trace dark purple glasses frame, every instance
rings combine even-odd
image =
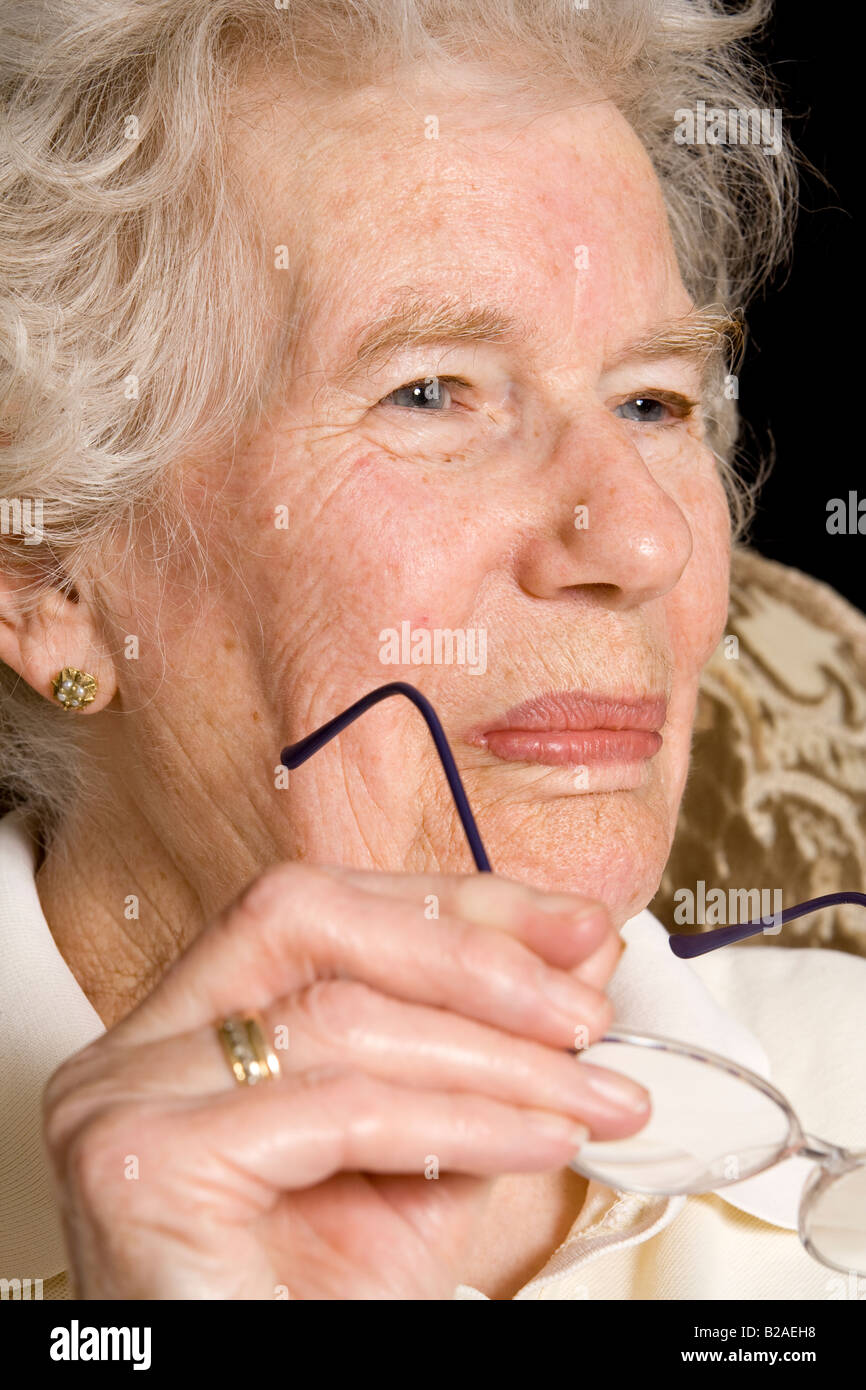
[[[279,761],[290,770],[296,769],[367,710],[390,696],[401,695],[409,699],[421,713],[432,737],[459,815],[477,870],[491,873],[491,866],[451,750],[437,714],[428,699],[410,683],[390,682],[372,691],[317,730],[283,749]],[[866,908],[866,894],[852,891],[826,894],[785,909],[779,915],[747,923],[724,926],[699,935],[673,934],[668,937],[671,949],[677,957],[692,958],[762,933],[769,924],[782,925],[822,908],[847,903],[856,903]]]

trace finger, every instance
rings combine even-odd
[[[625,943],[617,931],[606,935],[596,950],[576,967],[574,973],[582,981],[599,989],[603,989],[612,976],[625,949]]]
[[[324,871],[369,893],[395,897],[423,907],[425,920],[436,920],[441,913],[508,932],[553,965],[566,969],[589,957],[605,939],[616,935],[604,904],[579,894],[553,894],[495,874],[449,875],[388,875],[377,872],[323,866]]]
[[[425,914],[445,910],[477,923],[508,931],[551,964],[563,968],[575,967],[577,977],[601,990],[610,977],[624,949],[624,942],[611,922],[605,905],[579,894],[548,894],[525,884],[495,875],[385,875],[370,871],[337,869],[325,867],[325,871],[340,875],[365,891],[379,891],[409,902],[425,901]]]
[[[169,971],[150,996],[112,1030],[115,1043],[137,1044],[199,1028],[228,1014],[261,1009],[322,977],[351,977],[391,996],[446,1009],[555,1046],[572,1047],[576,1028],[583,1026],[592,1042],[610,1025],[613,1010],[603,993],[566,972],[550,966],[508,933],[444,916],[434,923],[408,912],[403,901],[360,891],[353,885],[298,865],[284,865],[256,881],[244,896],[203,933]]]
[[[476,1243],[479,1227],[496,1184],[495,1176],[481,1177],[453,1172],[438,1172],[432,1163],[425,1170],[424,1181],[416,1175],[393,1174],[341,1173],[323,1184],[283,1197],[290,1226],[302,1225],[337,1245],[343,1259],[352,1266],[352,1297],[383,1299],[449,1297],[465,1272],[467,1256]],[[367,1210],[373,1193],[386,1205],[378,1223],[377,1239],[384,1259],[374,1262],[369,1291],[365,1290],[364,1271],[370,1268],[370,1221],[346,1223],[346,1211]],[[431,1255],[435,1269],[451,1271],[437,1294],[435,1278],[431,1281]],[[327,1279],[318,1297],[340,1296]],[[397,1243],[390,1239],[394,1216],[400,1227]],[[415,1241],[407,1240],[408,1231],[414,1232]]]
[[[414,1229],[420,1244],[426,1252],[435,1249],[438,1260],[448,1265],[457,1276],[453,1283],[460,1283],[460,1275],[465,1269],[466,1252],[471,1248],[495,1187],[495,1178],[446,1172],[435,1181],[435,1201],[430,1191],[431,1182],[419,1184],[417,1178],[403,1175],[365,1175],[366,1180],[373,1185],[403,1222]],[[314,1189],[318,1193],[330,1193],[335,1179],[324,1188]]]
[[[322,980],[266,1010],[262,1020],[265,1036],[279,1062],[282,1078],[329,1066],[344,1067],[395,1084],[430,1090],[481,1094],[511,1104],[560,1112],[588,1125],[594,1139],[613,1139],[635,1132],[648,1118],[648,1096],[642,1087],[618,1073],[579,1060],[573,1053],[509,1035],[492,1027],[445,1011],[396,1000],[353,980]],[[225,1058],[216,1028],[210,1025],[194,1033],[128,1051],[112,1080],[125,1093],[154,1089],[154,1078],[161,1078],[157,1090],[170,1095],[216,1095],[238,1085]]]
[[[286,1083],[237,1088],[200,1104],[149,1111],[145,1125],[126,1107],[113,1118],[102,1117],[76,1139],[76,1167],[98,1191],[103,1208],[115,1195],[126,1211],[130,1199],[122,1159],[131,1142],[130,1125],[135,1125],[135,1150],[141,1165],[163,1175],[159,1185],[140,1184],[136,1197],[146,1202],[152,1196],[164,1218],[166,1185],[187,1186],[190,1170],[194,1170],[196,1190],[219,1193],[219,1220],[231,1222],[271,1208],[275,1194],[311,1187],[344,1170],[423,1176],[434,1160],[438,1171],[480,1175],[540,1171],[566,1166],[586,1140],[586,1129],[567,1117],[542,1110],[517,1107],[484,1097],[415,1090],[342,1069],[325,1069],[289,1078]]]

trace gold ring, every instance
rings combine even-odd
[[[263,1081],[277,1079],[280,1075],[280,1064],[273,1049],[266,1043],[261,1014],[255,1013],[244,1016],[236,1015],[226,1018],[216,1027],[224,1053],[235,1078],[239,1084],[253,1085]]]

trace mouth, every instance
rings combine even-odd
[[[566,691],[542,695],[523,702],[484,727],[471,730],[466,737],[467,743],[484,748],[503,761],[536,763],[554,766],[586,766],[646,761],[657,754],[663,745],[661,730],[665,722],[668,702],[664,695],[648,695],[637,699],[591,693]]]

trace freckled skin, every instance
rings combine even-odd
[[[185,464],[187,496],[210,540],[211,572],[207,589],[177,560],[159,619],[169,680],[155,643],[143,643],[140,661],[118,662],[119,699],[129,716],[102,729],[100,774],[118,806],[108,829],[94,804],[93,857],[102,853],[100,835],[141,844],[140,863],[166,863],[176,892],[162,905],[183,943],[263,866],[288,856],[396,871],[471,870],[471,861],[432,746],[417,712],[397,700],[380,705],[276,789],[278,751],[387,679],[410,679],[433,700],[452,742],[493,867],[507,876],[603,899],[618,925],[651,900],[666,861],[685,779],[699,673],[722,635],[727,606],[730,520],[715,464],[696,421],[655,428],[614,414],[621,401],[653,387],[694,394],[696,372],[682,361],[604,368],[618,346],[691,307],[677,268],[658,186],[638,139],[611,105],[598,99],[543,116],[512,101],[507,125],[501,109],[425,78],[426,83],[300,109],[283,90],[253,124],[240,124],[234,136],[236,165],[260,203],[269,241],[276,245],[303,235],[309,292],[290,382],[259,434],[228,459]],[[670,693],[663,749],[630,784],[574,793],[560,770],[503,763],[463,741],[467,729],[544,690],[579,688],[607,693]],[[496,300],[542,329],[543,348],[455,345],[413,349],[335,385],[348,345],[400,285]],[[378,634],[405,621],[431,628],[485,628],[488,668],[383,666]],[[376,404],[399,387],[437,373],[460,375],[472,384],[451,416]],[[157,606],[153,569],[142,562],[136,605],[108,580],[107,637],[117,643]],[[440,114],[440,140],[424,139],[422,112]],[[122,898],[121,874],[103,885],[104,902]],[[578,503],[589,508],[589,529],[573,526]],[[589,268],[574,269],[576,246],[588,247]],[[288,507],[288,529],[271,524],[280,505]],[[288,296],[288,279],[274,271],[275,293]]]
[[[435,143],[419,139],[414,106],[364,104],[352,100],[327,141],[328,170],[302,202],[320,296],[297,361],[298,384],[275,414],[271,431],[251,448],[251,466],[275,456],[274,497],[287,495],[300,524],[270,547],[271,557],[291,556],[286,574],[302,574],[302,612],[283,613],[286,737],[296,737],[386,678],[413,679],[433,700],[446,722],[492,861],[501,872],[536,883],[598,894],[622,921],[652,897],[668,852],[685,776],[698,673],[722,633],[727,600],[728,515],[713,459],[690,424],[661,440],[613,418],[607,397],[646,384],[639,368],[605,379],[601,365],[623,340],[690,306],[677,270],[657,186],[636,137],[606,103],[501,126],[449,107],[448,133]],[[383,706],[306,767],[304,791],[291,806],[307,854],[393,868],[471,867],[434,756],[415,712],[395,704]],[[664,745],[638,788],[565,796],[561,775],[506,766],[460,743],[463,729],[544,688],[669,689],[672,698]],[[319,430],[308,425],[313,395],[337,363],[347,328],[360,327],[394,284],[487,291],[546,327],[547,349],[542,359],[471,347],[413,353],[352,383],[353,395],[320,401]],[[386,421],[374,403],[389,391],[439,369],[482,381],[475,414],[496,419],[518,391],[525,402],[511,429],[493,428],[484,447],[479,426]],[[413,626],[487,628],[489,655],[483,677],[456,667],[383,667],[378,659],[377,633],[407,619]],[[692,370],[677,363],[655,368],[649,384],[687,390]],[[275,237],[294,194],[279,185],[268,203]],[[591,271],[577,278],[572,267],[574,245],[589,246]],[[573,531],[573,507],[589,506],[590,530]],[[442,98],[434,89],[424,96],[432,111]]]

